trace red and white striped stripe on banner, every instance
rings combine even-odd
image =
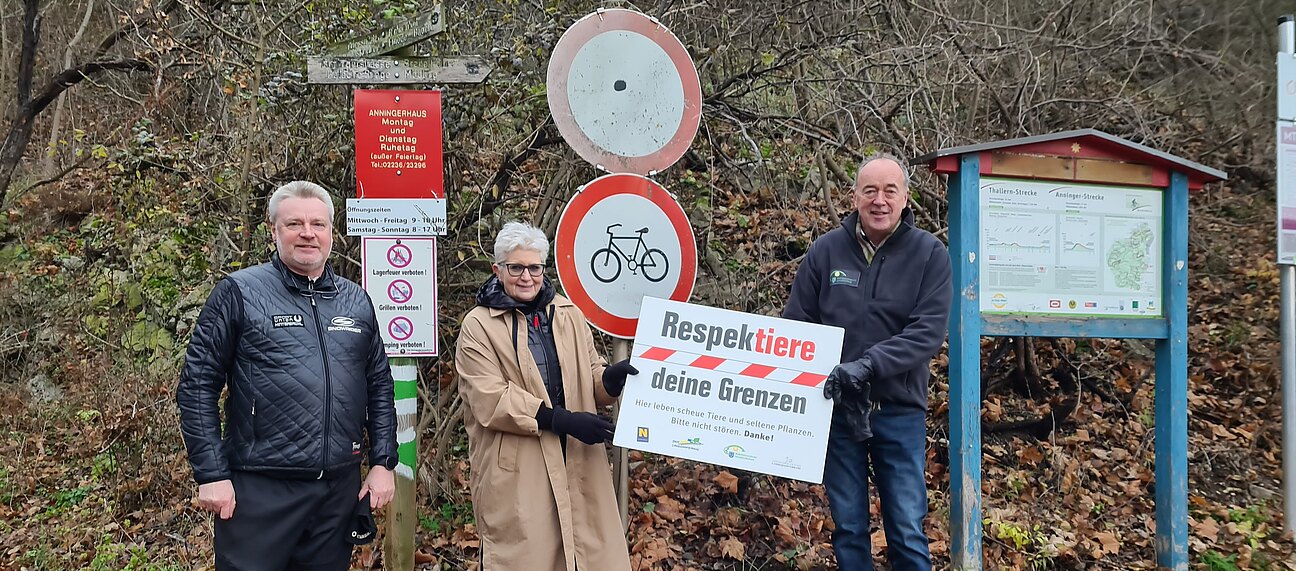
[[[641,348],[636,347],[637,357],[649,360],[729,373],[749,377],[812,387],[819,386],[826,379],[826,375],[770,366],[731,359],[725,359],[707,355],[694,354],[667,348],[645,346]]]

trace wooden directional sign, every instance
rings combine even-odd
[[[437,3],[432,10],[421,13],[414,17],[394,24],[376,32],[355,37],[333,45],[329,47],[328,53],[337,56],[360,57],[374,56],[389,53],[414,44],[438,34],[443,31],[442,5]]]
[[[308,58],[307,67],[308,84],[461,84],[482,82],[491,70],[480,56],[432,57],[392,57],[376,58],[324,57],[314,56]]]

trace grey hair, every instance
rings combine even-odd
[[[312,182],[297,180],[285,184],[277,188],[270,197],[267,208],[268,219],[272,224],[275,222],[279,206],[286,198],[316,198],[326,205],[329,220],[332,221],[334,216],[334,206],[332,198],[326,190],[319,185]]]
[[[877,160],[888,160],[893,162],[899,166],[903,172],[905,189],[909,189],[911,177],[911,170],[906,160],[903,159],[896,155],[886,152],[879,151],[867,155],[862,161],[856,172],[856,181],[858,181],[860,172],[869,164]]]
[[[542,230],[529,224],[513,221],[505,224],[497,235],[494,245],[494,257],[496,263],[503,262],[510,253],[518,249],[523,249],[541,253],[541,262],[547,261],[550,243]]]

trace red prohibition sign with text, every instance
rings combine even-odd
[[[566,294],[581,310],[594,327],[616,337],[633,338],[642,301],[646,296],[685,302],[690,298],[697,274],[697,252],[693,231],[684,211],[670,194],[654,181],[636,174],[608,174],[589,183],[572,198],[561,216],[555,235],[555,252],[557,273]]]

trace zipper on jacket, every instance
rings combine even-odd
[[[880,256],[877,260],[876,266],[872,268],[874,275],[873,274],[874,279],[871,291],[871,299],[877,299],[876,291],[878,286],[882,266],[886,258],[885,256]]]
[[[319,318],[318,308],[314,296],[310,296],[310,303],[316,327],[325,380],[323,432],[321,455],[321,470],[317,479],[322,479],[327,467],[329,436],[329,429],[331,425],[331,381],[327,359],[327,355],[323,330]]]

